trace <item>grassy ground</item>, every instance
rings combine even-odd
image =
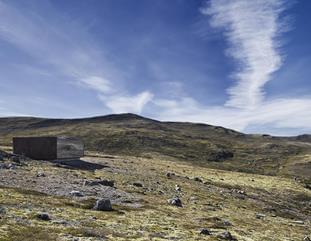
[[[186,162],[176,162],[163,158],[140,158],[121,156],[108,156],[97,153],[89,153],[86,161],[105,164],[110,167],[93,171],[77,170],[67,170],[85,179],[105,178],[115,180],[117,190],[133,194],[139,201],[140,205],[136,207],[130,207],[125,204],[113,204],[114,212],[101,212],[90,209],[94,200],[83,200],[66,197],[55,196],[27,189],[27,184],[23,187],[15,187],[1,186],[0,191],[0,207],[4,207],[5,211],[0,214],[0,241],[62,240],[112,240],[222,240],[216,236],[225,231],[230,231],[232,235],[239,240],[252,241],[298,241],[310,234],[311,226],[310,222],[311,212],[310,208],[311,192],[301,184],[291,179],[226,171],[220,171],[202,167],[193,166]],[[49,163],[32,162],[27,166],[10,171],[10,176],[24,169],[28,169],[31,176],[38,171],[50,172],[62,178],[65,172],[63,168],[54,166]],[[175,196],[179,196],[184,204],[181,208],[169,205],[166,200]],[[37,212],[48,212],[52,218],[51,221],[42,221],[36,218]],[[201,228],[207,228],[213,233],[209,236],[200,235]],[[176,173],[171,178],[166,177],[167,172]],[[177,183],[181,188],[181,192],[174,191]],[[142,187],[133,186],[134,181],[141,183]],[[257,213],[265,214],[263,218],[256,218]],[[199,177],[203,182],[193,180],[193,177]],[[48,182],[54,182],[46,176]]]

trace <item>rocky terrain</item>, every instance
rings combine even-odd
[[[310,182],[311,144],[309,135],[294,137],[275,137],[264,135],[248,135],[223,128],[200,124],[160,122],[128,114],[85,119],[65,120],[30,118],[0,118],[0,241],[67,240],[73,241],[96,240],[202,240],[285,241],[311,241],[311,187]],[[81,137],[86,144],[86,155],[80,160],[70,160],[40,161],[12,154],[11,138],[18,135],[26,136],[45,135],[65,135]]]
[[[199,168],[186,162],[176,162],[163,159],[122,156],[113,156],[92,152],[88,152],[86,157],[79,161],[64,161],[60,162],[36,161],[2,153],[0,164],[0,240],[24,241],[31,240],[236,240],[307,241],[310,236],[311,224],[311,188],[296,180],[292,179],[211,169],[204,167]],[[96,204],[100,201],[105,201],[100,209]]]

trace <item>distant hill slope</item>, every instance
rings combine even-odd
[[[160,155],[168,158],[190,162],[194,164],[216,168],[264,174],[273,175],[283,175],[298,176],[304,179],[311,180],[311,139],[310,134],[296,137],[274,137],[267,135],[249,135],[221,127],[202,124],[175,122],[162,122],[131,114],[120,114],[89,118],[77,119],[52,119],[24,117],[0,118],[0,145],[10,145],[13,136],[46,136],[55,135],[76,136],[82,138],[88,150],[104,152],[108,154],[127,155],[150,157]]]

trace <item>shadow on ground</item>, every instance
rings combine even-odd
[[[110,166],[94,163],[89,162],[79,159],[72,159],[68,160],[56,160],[50,161],[60,167],[71,169],[87,170],[91,171],[99,169],[101,169],[109,167]]]

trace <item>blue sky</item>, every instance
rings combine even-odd
[[[0,116],[29,115],[33,116],[70,118],[130,112],[161,120],[201,122],[231,128],[249,133],[268,133],[278,135],[293,135],[311,132],[311,41],[310,20],[311,4],[310,0],[191,0],[134,0],[49,0],[0,0]]]

